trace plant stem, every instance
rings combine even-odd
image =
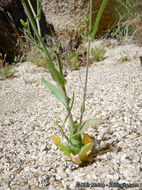
[[[89,27],[88,42],[87,55],[86,70],[85,79],[85,83],[83,97],[82,106],[84,103],[84,107],[85,107],[86,94],[87,90],[88,75],[88,65],[89,61],[90,49],[91,35],[92,20],[92,4],[93,0],[90,0],[90,8],[89,23]],[[84,111],[81,112],[80,120],[79,129],[80,130],[82,124],[83,116],[85,110],[85,108]]]
[[[68,103],[68,98],[64,84],[61,88],[62,88],[62,93],[63,91],[64,98],[66,102],[66,107],[68,108],[66,108],[69,115],[68,117],[70,126],[71,126],[73,132],[73,134],[75,130],[74,123],[71,111],[71,109]]]
[[[69,107],[67,94],[66,91],[65,85],[62,85],[61,89],[63,93],[64,97],[64,98],[66,101],[66,107],[68,114],[67,118],[69,118],[69,124],[71,125],[73,133],[75,131],[74,127],[74,123],[73,118],[71,112],[71,110],[73,106],[73,105],[72,103],[71,107]],[[63,74],[61,61],[60,58],[59,54],[56,55],[57,59],[60,73]],[[73,100],[72,100],[74,104],[74,93],[73,95]],[[62,127],[64,124],[66,123],[63,123]],[[60,88],[60,86],[57,87]],[[64,122],[66,122],[66,118],[65,121]]]
[[[53,64],[51,57],[41,37],[42,36],[40,36],[34,21],[32,16],[29,10],[28,9],[27,4],[26,6],[25,0],[21,0],[22,3],[26,13],[33,29],[39,42],[40,42],[40,44],[44,52],[45,56],[48,60],[47,62],[50,63],[46,65],[48,65],[49,68],[51,64]],[[66,107],[68,114],[70,111],[70,107],[68,103],[68,97],[66,92],[65,85],[61,85],[57,83],[58,88],[63,92],[63,95],[66,103]],[[69,117],[69,124],[71,125],[72,129],[72,131],[76,130],[74,128],[74,124],[72,115],[70,112]]]
[[[22,3],[28,18],[35,33],[37,38],[41,45],[47,58],[51,61],[50,62],[52,61],[48,51],[41,37],[38,32],[37,28],[34,21],[33,22],[33,18],[29,10],[28,9],[27,4],[26,6],[25,0],[21,0]]]
[[[39,20],[40,19],[36,18],[36,14],[34,10],[30,0],[28,0],[29,5],[33,15],[36,19],[36,23],[39,35],[41,36],[41,32],[40,27]],[[37,12],[38,14],[39,6],[39,0],[37,0]]]

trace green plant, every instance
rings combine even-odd
[[[4,67],[0,68],[0,76],[5,79],[7,78],[11,78],[14,77],[14,73],[16,72],[12,66],[11,65],[7,65]]]
[[[14,77],[14,73],[17,71],[15,70],[14,69],[11,65],[7,65],[9,64],[6,62],[6,56],[7,56],[5,53],[3,57],[1,53],[0,54],[0,76],[5,79],[7,78],[11,78]]]
[[[35,64],[39,67],[46,67],[45,58],[44,54],[39,49],[35,49],[34,45],[33,47],[34,42],[31,43],[31,38],[30,41],[26,42],[30,44],[29,45],[28,48],[31,44],[31,48],[30,46],[28,53],[27,51],[27,56],[26,60]],[[49,50],[49,54],[50,54],[52,60],[54,60],[56,57],[55,53],[57,49],[57,47],[53,40],[52,41],[52,46]]]
[[[88,32],[89,32],[88,28],[89,18],[89,14],[87,14],[85,18],[86,19],[81,20],[83,21],[76,22],[75,18],[74,20],[76,28],[78,35],[79,33],[81,37],[83,42],[87,42],[88,40]]]
[[[40,53],[39,53],[34,57],[29,57],[27,60],[35,64],[39,67],[46,67],[45,59],[44,55],[43,55]]]
[[[138,28],[142,29],[138,26],[140,25],[140,19],[142,22],[141,15],[141,11],[139,7],[139,5],[141,2],[141,0],[117,0],[118,4],[118,6],[116,8],[116,16],[114,26],[113,24],[111,31],[112,29],[112,36],[115,37],[113,36],[117,37],[117,39],[121,40],[123,36],[126,35],[126,36],[135,34],[135,30],[140,29]],[[138,23],[139,21],[139,24],[136,23]]]
[[[130,61],[130,57],[127,52],[123,51],[123,53],[121,53],[120,63],[121,62],[122,63]]]
[[[91,50],[91,53],[93,57],[94,57],[97,62],[104,60],[104,56],[106,52],[105,48],[101,46],[100,47],[96,47],[96,48]]]
[[[74,51],[70,52],[70,53],[69,57],[68,62],[71,67],[76,70],[80,64],[81,63],[79,57],[78,52],[77,51]]]
[[[29,26],[29,22],[26,22],[22,21],[23,25],[28,28],[27,29],[28,33],[31,39],[38,49],[44,54],[45,58],[45,62],[48,69],[54,82],[56,83],[56,86],[43,79],[43,81],[45,84],[50,90],[53,95],[65,106],[67,113],[67,115],[62,125],[60,125],[58,121],[55,121],[55,123],[59,128],[62,135],[66,140],[68,144],[63,144],[61,141],[60,137],[54,136],[52,136],[52,139],[57,147],[66,155],[75,162],[79,164],[90,161],[91,160],[90,153],[93,146],[93,141],[89,135],[88,134],[84,134],[84,131],[90,126],[95,126],[101,123],[101,119],[94,119],[88,120],[83,122],[83,117],[85,110],[85,104],[87,87],[88,75],[88,65],[90,52],[91,32],[92,10],[92,0],[90,0],[90,13],[89,18],[90,22],[89,27],[88,41],[87,56],[86,71],[84,87],[82,104],[81,107],[81,112],[80,121],[74,121],[72,115],[72,109],[74,102],[74,92],[72,98],[68,97],[66,90],[66,86],[67,80],[64,78],[62,65],[61,60],[59,54],[56,54],[56,57],[58,65],[58,70],[54,65],[53,60],[49,52],[50,52],[46,47],[41,37],[38,26],[39,26],[40,14],[41,9],[40,9],[38,5],[40,4],[38,0],[37,3],[37,13],[34,12],[34,19],[25,2],[25,0],[21,0],[22,3],[29,20],[38,40],[37,42],[31,35]],[[67,120],[69,120],[69,124],[67,125],[69,132],[69,136],[65,135],[64,128]],[[99,16],[97,17],[96,22],[98,23],[98,20],[102,14],[103,6],[101,6],[99,13],[98,11]],[[97,30],[98,24],[94,26],[94,28],[93,32]],[[34,11],[31,6],[30,1],[31,0],[28,0],[29,5],[31,8],[32,12]],[[106,4],[107,0],[103,0],[102,5]],[[36,22],[33,22],[35,18]],[[94,37],[94,33],[93,34],[93,38]]]

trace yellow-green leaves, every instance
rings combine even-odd
[[[93,140],[91,143],[91,138],[89,138],[89,134],[87,137],[87,134],[84,134],[84,143],[85,143],[83,147],[78,148],[75,146],[73,146],[69,144],[65,144],[61,143],[61,141],[60,137],[56,136],[52,136],[52,139],[57,147],[62,151],[63,151],[65,155],[67,155],[71,160],[72,158],[72,161],[80,165],[81,164],[86,162],[90,162],[91,161],[91,157],[89,155],[91,151],[91,149],[93,145]]]
[[[61,141],[60,137],[57,136],[53,136],[51,137],[57,147],[61,142]]]
[[[57,136],[53,136],[51,137],[55,144],[60,150],[64,152],[64,154],[68,156],[69,157],[70,157],[71,151],[71,149],[69,145],[65,145],[61,143],[61,141],[60,137]]]
[[[92,138],[87,134],[83,134],[83,137],[82,142],[84,145],[88,144],[92,144],[93,142]]]
[[[93,141],[89,135],[87,134],[83,134],[83,138],[82,141],[84,145],[80,150],[80,151],[79,153],[75,155],[71,154],[71,157],[72,161],[80,165],[81,164],[87,162],[91,162],[92,160],[90,156],[89,155],[91,152],[91,150],[93,146]]]
[[[22,19],[20,19],[21,24],[22,24],[27,31],[29,35],[31,34],[29,21],[26,21],[26,22]]]
[[[106,49],[102,46],[103,47],[99,46],[101,47],[96,47],[96,48],[91,50],[91,52],[92,56],[96,59],[94,60],[98,62],[104,60],[104,56],[106,52]]]
[[[90,144],[85,144],[87,145],[83,146],[79,154],[79,157],[82,162],[86,162],[87,160],[87,158],[90,152],[91,152],[92,144],[88,143]]]

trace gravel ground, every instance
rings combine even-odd
[[[103,117],[103,123],[96,128],[89,128],[87,131],[90,135],[101,141],[102,145],[108,143],[120,145],[124,148],[117,152],[113,151],[97,156],[96,161],[88,166],[80,167],[71,162],[56,148],[51,139],[51,134],[60,135],[59,130],[53,124],[53,120],[63,120],[65,116],[65,110],[61,104],[54,98],[42,82],[40,78],[44,77],[49,81],[51,81],[49,74],[44,68],[40,68],[33,64],[27,62],[15,65],[17,71],[14,78],[0,81],[0,190],[31,190],[78,189],[79,185],[76,187],[77,181],[81,186],[90,185],[103,185],[106,187],[83,187],[79,189],[93,189],[97,190],[106,189],[121,189],[120,186],[126,187],[127,184],[133,183],[140,186],[131,188],[134,190],[142,189],[142,95],[142,69],[138,55],[142,55],[142,48],[136,45],[126,43],[121,45],[115,44],[112,49],[112,44],[108,47],[105,60],[97,63],[92,64],[89,68],[89,78],[86,108],[84,119]],[[74,71],[68,71],[67,77],[68,81],[67,88],[70,95],[75,91],[75,104],[73,110],[73,115],[75,119],[79,119],[79,114],[81,100],[82,90],[80,79],[84,80],[85,68],[80,68],[80,70]],[[127,55],[131,59],[126,62],[121,62],[120,58]],[[119,187],[108,187],[111,183]]]

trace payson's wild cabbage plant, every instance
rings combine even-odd
[[[55,123],[60,129],[62,136],[66,139],[67,143],[65,144],[62,143],[60,137],[56,136],[52,136],[52,139],[57,147],[74,162],[78,164],[81,164],[85,162],[91,161],[90,153],[93,146],[93,140],[89,135],[84,133],[85,129],[89,126],[95,126],[101,123],[101,119],[94,119],[88,120],[83,122],[83,117],[85,110],[85,104],[87,87],[88,75],[88,66],[90,51],[90,43],[94,38],[97,31],[98,25],[103,11],[108,0],[103,0],[100,8],[92,31],[91,32],[92,12],[92,0],[90,0],[90,11],[89,22],[90,22],[89,26],[88,43],[87,54],[86,73],[84,85],[83,98],[81,108],[81,114],[79,122],[73,120],[72,113],[71,113],[74,102],[74,92],[72,98],[68,97],[66,90],[66,85],[67,81],[63,74],[63,70],[61,61],[59,53],[56,55],[58,66],[58,70],[54,65],[53,61],[50,55],[49,51],[45,45],[41,37],[40,28],[40,24],[39,24],[41,13],[41,0],[37,0],[37,12],[35,12],[30,1],[31,0],[26,0],[31,10],[29,10],[25,0],[21,0],[23,6],[28,18],[28,22],[21,21],[21,22],[27,30],[28,35],[36,47],[45,55],[46,65],[51,75],[52,79],[56,82],[56,86],[43,79],[43,81],[50,90],[55,97],[66,107],[67,115],[62,125],[59,125],[59,121],[55,121]],[[67,126],[69,131],[69,136],[65,135],[64,128],[67,120],[70,120]],[[32,28],[35,33],[37,40],[32,37],[30,29],[30,23]]]

